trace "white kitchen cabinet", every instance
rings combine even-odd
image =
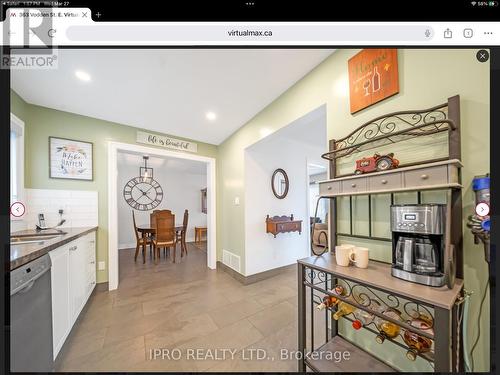
[[[53,345],[54,359],[55,359],[92,292],[96,284],[96,255],[95,232],[92,232],[69,243],[49,252],[52,262],[52,291]]]
[[[95,232],[92,232],[82,237],[82,246],[84,246],[85,251],[86,277],[84,282],[85,284],[85,301],[87,300],[95,287],[96,283],[96,241]]]
[[[53,354],[55,359],[66,339],[71,329],[69,298],[69,255],[68,246],[66,245],[49,252],[52,264],[51,273],[52,312],[53,342]]]
[[[85,260],[86,252],[84,247],[79,239],[71,243],[69,249],[69,285],[70,291],[69,295],[70,305],[70,313],[71,325],[73,325],[78,317],[79,314],[85,303],[85,281],[86,275]]]
[[[69,256],[70,260],[69,264],[70,276],[69,280],[70,290],[70,314],[72,325],[75,322],[92,292],[95,286],[96,282],[95,253],[95,233],[93,232],[78,239],[69,248]]]

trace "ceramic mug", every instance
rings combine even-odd
[[[362,268],[366,268],[368,267],[369,257],[369,249],[364,247],[354,247],[351,251],[349,255],[349,259],[356,265],[356,267]]]
[[[335,246],[335,253],[336,261],[337,265],[342,266],[349,266],[350,262],[350,255],[354,248],[354,246],[352,245],[345,244],[341,245]]]

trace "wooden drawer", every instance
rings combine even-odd
[[[397,173],[395,174],[386,174],[379,176],[375,176],[369,177],[369,187],[370,191],[393,190],[402,188],[402,173]]]
[[[301,231],[301,223],[297,222],[289,222],[287,223],[279,223],[276,225],[278,232]]]
[[[350,180],[342,181],[342,194],[353,194],[365,192],[368,190],[367,181],[368,180],[365,176],[364,178],[358,178]]]
[[[320,183],[319,192],[320,190],[320,195],[339,194],[340,194],[341,190],[341,182],[323,182],[325,183]]]
[[[302,220],[293,220],[293,214],[289,217],[285,216],[275,216],[270,219],[269,214],[266,219],[266,232],[273,234],[275,238],[278,233],[294,232],[297,231],[301,234],[302,224]]]
[[[443,166],[438,166],[420,169],[419,170],[409,171],[404,172],[404,178],[406,186],[417,186],[421,187],[444,184],[448,184],[448,170],[447,165],[441,165]]]

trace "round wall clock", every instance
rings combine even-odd
[[[146,211],[156,208],[161,202],[163,198],[163,191],[159,183],[155,180],[151,178],[135,177],[128,181],[123,190],[123,195],[126,202],[133,208],[137,210]]]

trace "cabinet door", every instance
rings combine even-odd
[[[67,244],[48,253],[52,261],[51,273],[52,312],[53,346],[53,357],[55,359],[71,329],[69,290],[69,252]]]
[[[96,241],[95,232],[92,232],[84,237],[84,240],[86,252],[86,298],[88,298],[92,292],[96,284]]]
[[[85,286],[86,254],[85,247],[81,240],[76,240],[69,244],[69,260],[70,280],[70,312],[71,324],[74,324],[85,302]]]

